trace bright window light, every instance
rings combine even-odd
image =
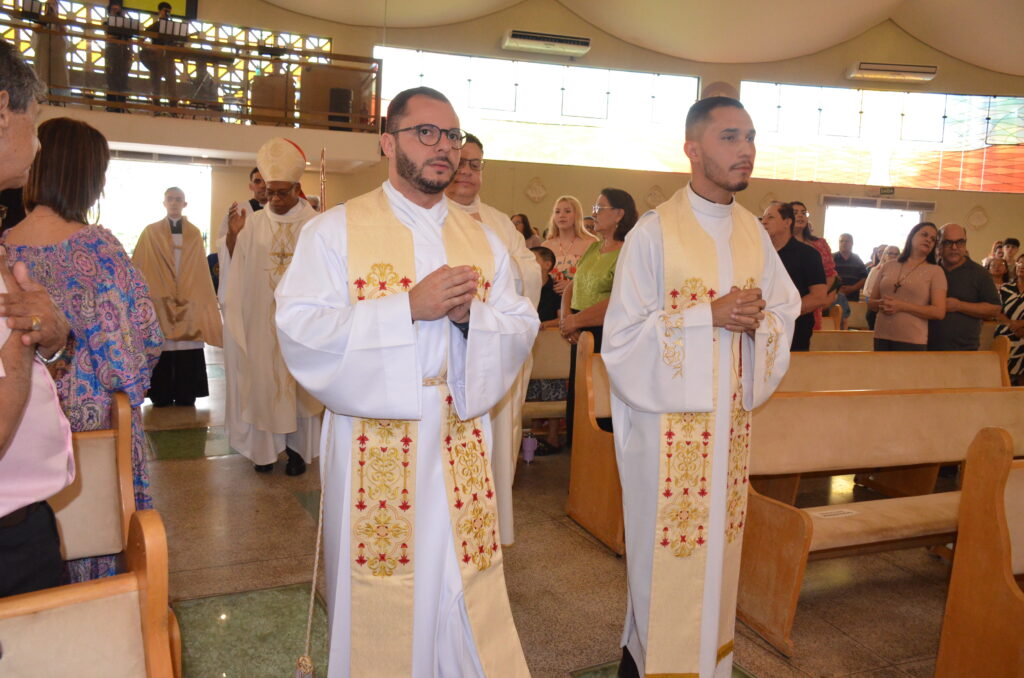
[[[185,194],[187,205],[182,214],[202,232],[208,252],[211,208],[211,167],[204,165],[135,161],[112,159],[107,172],[104,193],[99,202],[99,219],[101,224],[113,232],[130,256],[143,229],[148,225],[165,217],[166,211],[163,206],[163,192],[172,185],[181,188]]]
[[[849,233],[854,238],[853,250],[865,263],[869,262],[873,249],[880,244],[894,245],[902,250],[910,230],[921,221],[921,213],[914,211],[884,208],[856,207],[838,205],[826,207],[824,237],[834,252],[838,251],[840,234]]]

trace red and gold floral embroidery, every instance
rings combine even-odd
[[[499,551],[496,508],[492,483],[489,473],[490,465],[480,419],[465,421],[458,419],[450,394],[445,394],[446,413],[442,435],[445,459],[448,463],[448,481],[456,549],[463,567],[473,567],[478,571],[489,567],[493,558]]]
[[[712,413],[677,413],[666,415],[668,427],[663,433],[660,465],[660,507],[657,522],[656,543],[662,547],[669,549],[678,557],[686,557],[706,543],[710,503],[711,462],[713,450],[711,427],[714,420]]]
[[[352,534],[353,568],[367,570],[375,576],[388,577],[398,572],[412,572],[415,468],[415,442],[411,434],[411,423],[406,421],[357,419],[353,432],[356,455],[353,477]]]
[[[727,543],[731,543],[742,534],[744,525],[748,492],[748,469],[750,446],[751,413],[742,407],[742,382],[740,382],[737,390],[732,397],[730,416],[730,439],[728,473],[727,479],[726,520],[725,530]]]
[[[664,320],[664,330],[662,346],[662,358],[666,365],[674,370],[674,377],[681,378],[683,374],[685,355],[684,328],[682,313],[687,309],[702,303],[710,303],[716,296],[716,290],[707,288],[700,278],[688,278],[682,285],[667,292],[669,307]]]
[[[379,262],[371,266],[370,272],[366,275],[355,279],[352,284],[356,287],[356,296],[358,300],[373,299],[381,298],[397,292],[408,292],[413,284],[413,280],[408,276],[401,275],[395,271],[393,265],[385,262]]]

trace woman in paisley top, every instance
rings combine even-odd
[[[591,245],[595,243],[596,238],[583,228],[582,217],[582,206],[577,198],[565,195],[558,198],[555,203],[551,220],[545,235],[546,239],[542,245],[552,251],[556,257],[556,264],[550,275],[554,278],[554,288],[556,293],[563,294],[566,288],[575,275],[578,261]]]
[[[1016,277],[1015,281],[1005,283],[999,289],[1001,299],[1003,322],[996,328],[996,335],[1003,335],[1008,337],[1011,345],[1008,366],[1008,372],[1015,386],[1024,384],[1024,276],[1024,254],[1020,254],[1014,263]]]
[[[136,508],[150,508],[152,504],[148,489],[147,448],[140,411],[164,339],[145,283],[115,236],[101,226],[87,224],[87,214],[101,194],[110,154],[104,135],[88,125],[65,117],[45,121],[39,128],[40,147],[23,193],[28,214],[23,221],[2,235],[11,261],[24,261],[68,319],[72,331],[67,362],[60,365],[55,376],[61,404],[74,432],[109,429],[112,393],[126,391],[132,406],[132,459]],[[68,561],[69,581],[76,582],[116,574],[114,555]]]
[[[639,216],[633,198],[624,190],[606,187],[600,193],[592,211],[596,222],[595,228],[601,240],[592,244],[579,260],[575,277],[568,285],[563,295],[560,329],[570,343],[575,344],[581,332],[588,331],[594,335],[594,353],[600,353],[604,317],[608,306],[619,252],[627,234],[634,226]],[[576,363],[576,350],[570,350],[570,371],[566,406],[567,444],[571,445]],[[598,423],[610,430],[610,421]]]

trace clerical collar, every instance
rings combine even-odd
[[[264,209],[264,205],[260,203],[256,198],[250,198],[249,203],[254,213],[261,210]]]
[[[170,225],[171,234],[182,234],[182,219],[175,220],[168,218]]]
[[[713,202],[706,199],[697,194],[693,189],[691,184],[687,184],[687,190],[691,205],[696,212],[715,218],[722,218],[727,217],[731,214],[733,202],[735,202],[735,196],[731,203],[725,205]]]
[[[405,196],[388,181],[385,181],[382,186],[385,194],[392,203],[404,206],[409,209],[424,211],[440,222],[447,218],[448,204],[450,201],[443,197],[436,204],[429,208],[424,208],[410,200]]]

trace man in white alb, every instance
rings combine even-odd
[[[540,297],[541,279],[540,268],[535,256],[526,246],[524,239],[507,215],[478,199],[482,185],[483,153],[482,143],[475,135],[467,134],[455,178],[444,192],[452,203],[486,226],[509,251],[516,292],[529,299],[535,309]],[[532,361],[530,354],[521,369],[519,375],[508,392],[490,412],[493,440],[492,457],[501,541],[506,546],[514,543],[512,488],[522,435],[522,412]]]
[[[324,531],[330,625],[330,676],[360,678],[517,678],[529,676],[506,594],[489,453],[492,439],[487,412],[506,394],[530,351],[539,323],[531,302],[515,293],[512,263],[502,243],[482,225],[444,199],[443,192],[456,172],[464,136],[452,106],[440,92],[423,87],[398,93],[391,102],[380,146],[388,159],[388,180],[379,188],[323,213],[302,235],[291,267],[278,289],[277,323],[282,350],[293,375],[330,410],[323,425]]]
[[[225,409],[230,447],[252,460],[257,472],[270,472],[282,451],[287,454],[286,475],[300,475],[318,451],[322,405],[295,381],[282,358],[274,323],[275,305],[274,292],[290,264],[299,235],[305,224],[317,214],[301,196],[300,180],[306,164],[305,156],[295,144],[285,138],[274,138],[259,149],[257,164],[266,183],[267,207],[253,214],[250,224],[245,225],[246,215],[236,209],[231,215],[229,229],[238,234],[231,255],[232,260],[226,283],[224,310],[230,340],[226,344],[225,367],[228,372],[241,368],[227,378],[235,380],[237,401]]]
[[[771,242],[754,216],[737,203],[733,194],[747,187],[755,156],[753,123],[738,100],[713,96],[695,103],[687,115],[685,152],[692,164],[691,184],[641,218],[622,246],[605,323],[602,356],[610,376],[617,461],[623,492],[629,594],[620,676],[669,675],[721,678],[731,675],[736,595],[747,488],[747,462],[751,444],[750,411],[770,396],[788,367],[790,341],[801,301]]]

